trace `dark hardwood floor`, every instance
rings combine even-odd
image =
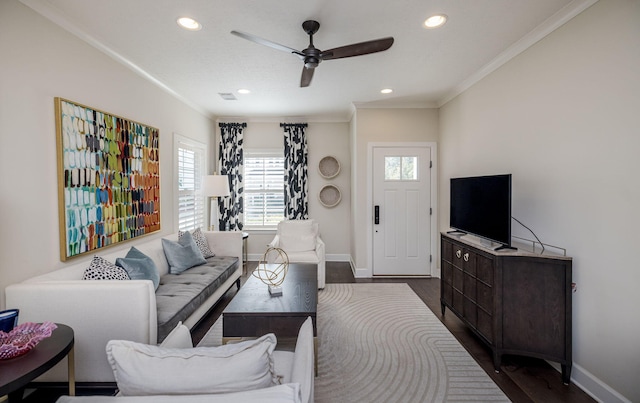
[[[564,402],[577,403],[596,402],[591,397],[573,384],[566,386],[562,382],[560,373],[543,360],[516,356],[503,356],[502,371],[495,374],[490,351],[455,315],[448,311],[442,316],[440,308],[440,279],[409,278],[389,279],[355,279],[348,262],[327,262],[326,271],[326,283],[404,282],[408,284],[474,358],[478,363],[513,402],[542,402],[547,403]],[[195,345],[201,340],[236,293],[236,287],[232,287],[202,321],[192,329],[192,338]],[[38,389],[23,400],[28,403],[52,403],[61,395],[67,392],[63,389]],[[79,385],[76,393],[80,395],[103,394],[112,394],[114,390],[107,388],[87,388]],[[255,267],[257,262],[250,262],[246,265],[249,273]],[[241,284],[244,284],[248,274],[244,273]]]

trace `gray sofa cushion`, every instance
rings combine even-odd
[[[238,262],[238,257],[227,257],[217,256],[208,259],[206,264],[190,268],[178,275],[174,274],[166,274],[161,277],[159,286],[156,292],[156,299],[158,322],[158,343],[162,342],[167,335],[174,329],[178,322],[186,319],[209,297],[226,281],[237,268]]]

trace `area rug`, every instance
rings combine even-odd
[[[319,292],[317,324],[319,341],[318,375],[315,381],[315,399],[317,403],[346,402],[509,402],[504,394],[406,283],[378,283],[374,284],[327,284],[325,289]],[[219,345],[221,338],[221,321],[217,320],[199,345]]]

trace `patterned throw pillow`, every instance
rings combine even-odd
[[[210,249],[208,242],[205,236],[202,232],[200,228],[196,228],[191,234],[197,246],[205,259],[207,258],[214,257],[215,253]],[[180,230],[178,234],[179,239],[186,233]]]
[[[130,278],[125,270],[99,256],[94,256],[88,268],[84,271],[83,280],[130,280]]]

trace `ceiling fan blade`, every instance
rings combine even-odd
[[[232,34],[259,44],[265,45],[272,48],[289,53],[295,54],[301,57],[305,57],[303,53],[297,50],[265,39],[260,37],[239,31],[232,30],[231,33]]]
[[[303,67],[302,75],[301,76],[300,87],[307,87],[310,85],[312,78],[314,74],[315,68],[309,68]]]
[[[388,37],[379,39],[348,45],[327,50],[321,52],[320,56],[322,60],[329,60],[350,57],[368,54],[387,50],[391,47],[394,41],[394,37]]]

